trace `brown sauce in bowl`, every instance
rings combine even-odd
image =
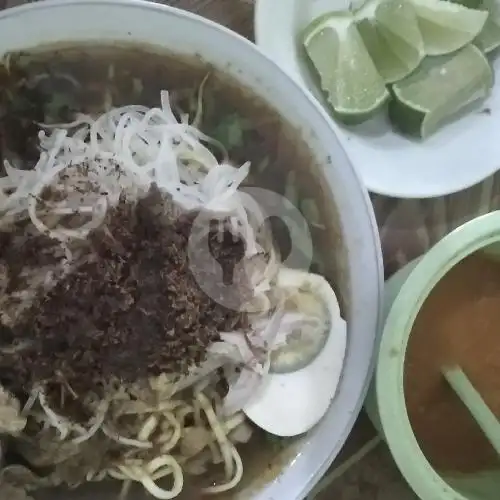
[[[466,258],[449,271],[434,288],[424,303],[414,323],[406,353],[404,384],[407,410],[412,427],[421,449],[432,466],[441,472],[475,472],[500,467],[499,458],[462,402],[449,386],[441,373],[441,367],[458,364],[462,369],[495,415],[500,419],[500,262],[478,252]]]

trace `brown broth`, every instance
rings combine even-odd
[[[500,316],[500,263],[479,253],[466,258],[447,273],[430,293],[414,323],[406,354],[405,375],[405,395],[409,418],[419,445],[433,467],[443,472],[475,472],[498,467],[500,463],[497,455],[464,405],[449,386],[441,373],[441,367],[458,364],[463,370],[494,413],[500,418],[500,338],[499,334]]]

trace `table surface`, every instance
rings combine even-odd
[[[404,200],[372,195],[374,205],[381,236],[386,274],[387,277],[407,262],[420,255],[451,230],[478,215],[500,208],[500,172],[480,184],[459,193],[440,198],[423,200]],[[315,500],[326,500],[332,498],[339,500],[413,500],[418,499],[404,481],[394,464],[387,449],[383,444],[379,444],[359,462],[338,478],[337,467],[375,437],[375,432],[364,413],[359,419],[343,451],[321,483],[322,490],[315,496]],[[159,2],[182,8],[205,16],[230,28],[249,38],[253,39],[253,0],[164,0]],[[0,8],[15,6],[31,0],[0,0]]]

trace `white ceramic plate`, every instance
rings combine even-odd
[[[500,84],[497,78],[491,97],[486,101],[471,108],[467,114],[449,124],[435,135],[422,142],[414,141],[393,132],[383,112],[373,120],[360,126],[348,129],[332,121],[341,143],[369,190],[384,195],[407,198],[421,198],[438,196],[462,190],[488,177],[500,168]],[[308,22],[319,15],[329,11],[347,8],[348,0],[256,0],[255,29],[256,43],[297,81],[308,89],[321,101],[326,104],[304,64],[297,35]],[[500,55],[491,60],[498,75],[500,68]]]

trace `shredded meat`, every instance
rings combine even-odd
[[[193,275],[187,249],[191,228],[196,213],[176,217],[171,203],[155,188],[146,197],[134,205],[122,199],[117,208],[110,211],[104,225],[89,236],[90,248],[89,256],[53,287],[38,297],[19,322],[12,326],[10,335],[21,348],[0,350],[0,371],[7,374],[2,381],[12,392],[28,391],[36,384],[43,383],[50,388],[71,387],[71,392],[81,395],[91,391],[99,394],[106,383],[114,380],[129,383],[162,373],[181,373],[204,359],[207,347],[219,338],[219,332],[247,328],[247,316],[234,308],[227,308],[212,297],[223,296],[224,283],[215,284],[209,296],[201,289]],[[212,231],[210,237],[211,257],[204,260],[202,254],[197,258],[198,274],[210,279],[209,263],[219,262],[226,276],[244,256],[244,241],[227,234],[221,239]],[[237,273],[237,300],[244,301],[251,289],[244,273]]]

